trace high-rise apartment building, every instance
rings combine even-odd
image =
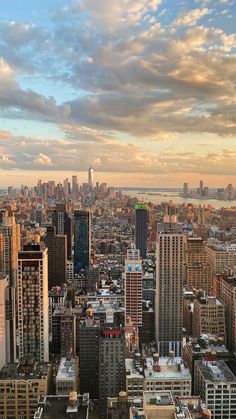
[[[135,207],[135,240],[136,248],[139,249],[141,258],[144,259],[146,258],[147,248],[147,243],[148,221],[148,206],[144,204],[136,204]]]
[[[49,290],[54,286],[59,285],[57,286],[63,285],[66,281],[67,259],[67,235],[56,235],[56,230],[54,226],[47,226],[46,235],[42,238],[48,250],[48,278]]]
[[[75,210],[74,213],[74,272],[75,274],[79,273],[81,269],[85,269],[89,265],[91,250],[91,214],[89,211]]]
[[[206,247],[204,242],[202,238],[198,237],[188,237],[185,242],[184,255],[184,272],[185,270],[184,281],[185,285],[187,285],[192,289],[197,289],[195,290],[203,289],[208,294],[210,294],[212,290],[212,267],[207,261]]]
[[[225,340],[225,308],[223,304],[215,297],[200,297],[194,302],[193,317],[193,322],[192,326],[193,332],[193,336],[197,337],[207,333],[221,337]]]
[[[125,312],[126,322],[128,317],[131,318],[134,327],[142,327],[142,279],[143,275],[142,268],[142,261],[140,257],[140,253],[138,249],[137,250],[133,244],[131,248],[127,250],[127,256],[125,262]]]
[[[67,237],[67,259],[71,261],[72,255],[72,226],[71,217],[67,210],[67,205],[63,203],[58,203],[57,205],[56,203],[56,208],[53,213],[52,218],[52,225],[56,227],[56,234],[62,236],[66,235]]]
[[[156,339],[158,351],[161,355],[168,355],[169,351],[173,351],[177,357],[181,354],[182,342],[183,314],[183,295],[184,273],[183,269],[184,263],[184,237],[182,225],[171,222],[165,222],[157,224],[157,243],[156,266],[156,298],[155,303],[156,325]],[[166,216],[165,221],[168,221]]]
[[[19,352],[19,357],[32,357],[37,361],[42,361],[47,362],[49,358],[49,315],[48,292],[48,258],[46,246],[43,243],[39,244],[27,244],[23,246],[23,250],[19,252],[18,263],[18,285],[17,289],[18,309]]]
[[[2,224],[0,224],[0,233],[2,233],[4,237],[4,272],[9,278],[9,282],[11,286],[16,286],[17,278],[17,262],[18,252],[20,249],[20,225],[16,223],[14,216],[9,217],[3,216]]]
[[[107,404],[107,397],[115,397],[120,391],[125,389],[125,335],[123,330],[110,327],[112,328],[105,328],[101,333],[99,339],[99,418],[106,418]]]

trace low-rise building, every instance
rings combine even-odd
[[[183,359],[176,357],[174,357],[172,351],[169,357],[161,357],[157,354],[155,354],[151,357],[146,358],[144,366],[144,391],[172,391],[173,397],[180,396],[186,396],[191,395],[191,375],[188,368],[184,364]]]
[[[200,297],[194,302],[193,315],[193,322],[192,326],[193,336],[199,336],[203,334],[208,333],[222,337],[224,340],[225,336],[225,308],[223,304],[215,297]]]

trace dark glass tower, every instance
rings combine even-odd
[[[146,258],[147,248],[147,240],[148,218],[148,214],[147,205],[143,204],[136,204],[135,207],[135,240],[136,248],[139,249],[141,258],[144,259]]]
[[[74,215],[74,274],[79,273],[81,269],[85,269],[89,264],[90,257],[91,251],[91,214],[89,211],[75,210]]]
[[[56,208],[52,215],[52,225],[56,227],[56,234],[59,235],[66,235],[67,237],[67,260],[71,260],[72,247],[71,243],[72,233],[72,226],[70,214],[68,213],[66,204],[62,203],[58,203],[57,205],[56,203]]]

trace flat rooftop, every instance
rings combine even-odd
[[[146,406],[172,406],[174,407],[175,405],[172,395],[173,394],[169,391],[154,391],[156,392],[148,391],[144,391],[143,394],[143,402],[144,410]]]
[[[196,361],[196,366],[199,367],[202,373],[206,380],[213,382],[221,381],[225,381],[229,382],[234,381],[236,382],[236,378],[232,372],[224,361],[208,361],[198,360],[200,361]]]
[[[36,363],[32,362],[27,364],[27,361],[25,364],[18,362],[20,363],[9,363],[3,366],[0,371],[0,380],[23,380],[42,379],[47,377],[48,372],[49,368],[48,363]]]
[[[57,382],[59,380],[74,380],[75,378],[76,373],[78,373],[78,360],[77,358],[73,358],[70,360],[69,361],[66,357],[62,357],[60,363],[56,378]]]
[[[35,412],[34,419],[60,419],[73,418],[86,419],[88,407],[88,401],[86,405],[82,405],[82,396],[78,396],[78,401],[76,406],[74,408],[73,406],[68,408],[68,404],[69,396],[46,396],[45,401],[43,408]]]
[[[182,379],[187,380],[191,380],[191,375],[189,370],[184,364],[182,358],[176,357],[172,359],[168,357],[160,357],[158,365],[160,366],[160,371],[155,371],[153,367],[154,367],[154,361],[152,357],[146,358],[147,368],[144,369],[144,374],[146,379],[167,380],[171,379],[176,380],[180,380]]]

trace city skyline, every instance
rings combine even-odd
[[[106,181],[115,186],[177,187],[187,180],[195,186],[202,177],[208,185],[216,186],[236,182],[234,167],[236,159],[235,134],[235,2],[224,0],[207,1],[203,0],[172,2],[168,0],[115,0],[111,2],[90,0],[50,0],[46,2],[23,0],[20,5],[17,0],[13,0],[2,7],[0,15],[1,40],[0,49],[0,162],[1,186],[16,185],[20,176],[24,185],[36,177],[64,179],[67,175],[84,173],[91,164],[102,183]]]

